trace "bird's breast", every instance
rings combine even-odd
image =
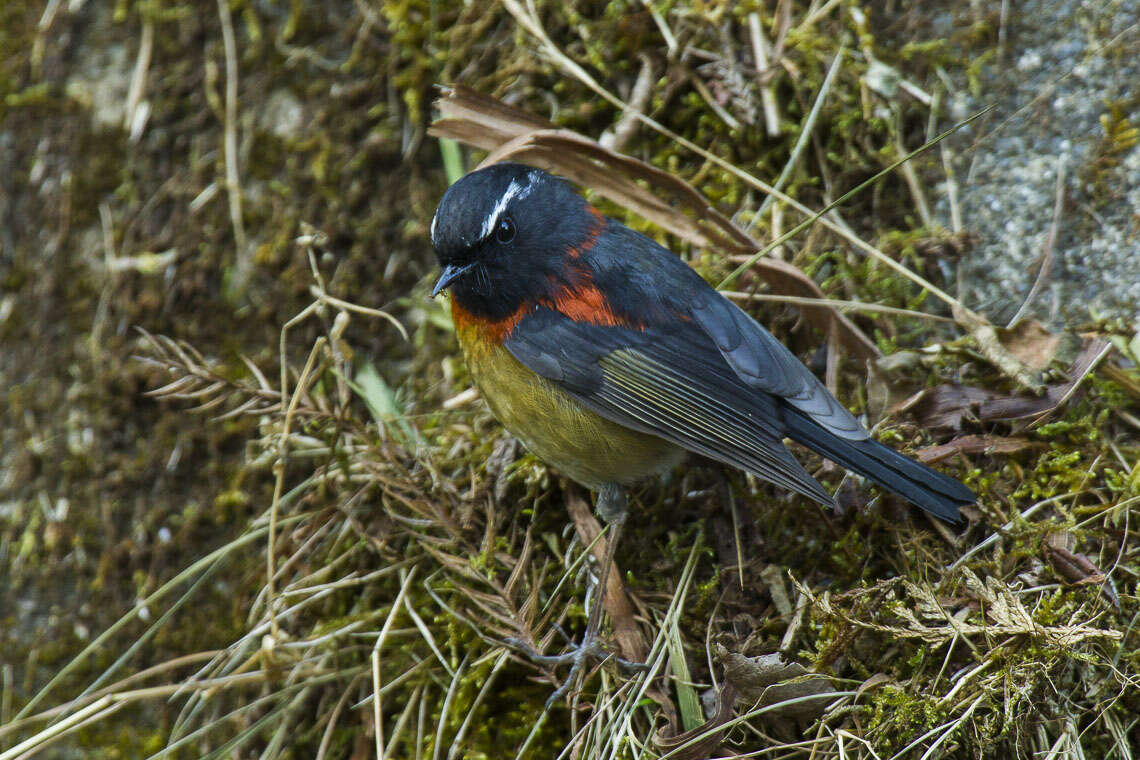
[[[496,418],[535,455],[579,483],[591,488],[614,482],[626,484],[660,473],[676,465],[684,456],[683,450],[658,437],[636,431],[609,420],[586,408],[556,385],[534,373],[516,359],[500,342],[489,340],[485,327],[456,315],[457,336],[475,384]]]

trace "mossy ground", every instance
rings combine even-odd
[[[169,756],[368,757],[374,742],[373,667],[386,685],[382,719],[393,756],[512,757],[528,740],[530,757],[553,757],[573,739],[569,711],[559,706],[533,731],[552,682],[494,644],[520,619],[557,650],[556,619],[573,635],[584,626],[584,574],[561,575],[582,554],[563,508],[572,490],[525,453],[504,462],[505,436],[479,403],[445,404],[470,386],[442,305],[425,299],[433,264],[426,229],[446,180],[437,142],[425,136],[434,84],[460,81],[595,137],[621,115],[544,56],[504,6],[485,2],[229,2],[239,75],[236,156],[225,155],[227,57],[217,1],[83,3],[80,7],[9,1],[0,12],[0,532],[4,742],[5,750],[47,724],[10,722],[39,694],[30,715],[74,699],[145,636],[106,682],[199,652],[201,657],[115,689],[128,703],[50,747],[60,757],[141,757],[183,740]],[[743,752],[803,741],[783,753],[889,757],[911,743],[956,757],[1013,757],[1051,749],[1098,758],[1140,747],[1134,715],[1140,714],[1136,535],[1140,435],[1116,412],[1137,406],[1122,384],[1098,375],[1016,454],[959,456],[940,464],[982,495],[966,530],[949,541],[900,504],[845,483],[840,517],[723,469],[695,462],[664,483],[639,488],[619,560],[649,638],[673,620],[695,683],[709,684],[706,637],[749,655],[776,650],[792,622],[779,597],[811,595],[789,653],[858,695],[818,719],[749,722],[730,736]],[[809,24],[792,23],[773,85],[781,135],[766,137],[747,23],[754,10],[769,33],[779,24],[762,3],[539,4],[547,34],[609,89],[627,97],[647,54],[655,77],[646,111],[673,130],[762,179],[779,175],[840,42],[850,51],[786,192],[818,209],[923,141],[930,113],[914,100],[871,90],[865,78],[869,53],[923,83],[935,67],[984,65],[997,19],[963,13],[951,38],[897,43],[898,28],[876,38],[872,4],[842,3]],[[853,318],[889,352],[949,342],[958,348],[909,365],[889,382],[914,389],[958,381],[1004,393],[1016,390],[943,323],[865,313]],[[947,315],[909,281],[815,231],[785,250],[831,296]],[[921,253],[950,235],[922,227],[908,184],[892,176],[841,209],[847,223],[935,280],[954,265]],[[691,181],[720,209],[747,224],[763,200],[733,177],[644,128],[624,150]],[[241,357],[258,366],[276,391],[279,359],[290,367],[290,388],[308,379],[290,421],[267,391],[258,414],[211,420],[263,391]],[[312,302],[313,263],[329,295],[393,313],[410,331],[406,342],[387,321],[324,305],[287,333],[284,358],[277,352],[282,325]],[[801,326],[795,309],[767,304],[752,311],[808,361],[825,338]],[[154,40],[142,96],[151,114],[134,139],[122,112],[147,26]],[[1114,582],[1115,594],[1062,575],[1050,558],[1057,547],[1085,555]],[[219,405],[206,415],[144,393],[185,376]],[[713,282],[736,266],[713,251],[695,252],[635,219],[628,220],[684,254]],[[909,451],[950,437],[899,417],[880,436]],[[187,363],[167,349],[160,369],[136,357],[162,355],[135,327],[184,341],[206,354]],[[867,405],[865,368],[842,362],[839,395],[856,407]],[[243,229],[236,232],[227,189],[227,161],[237,160]],[[267,608],[265,544],[275,510],[274,602]],[[644,738],[657,709],[649,698],[632,713],[630,735]],[[79,651],[131,609],[138,614],[69,669]],[[608,671],[583,697],[612,696],[622,679]],[[956,559],[1009,522],[1002,538],[951,570]],[[178,574],[221,545],[225,561]],[[327,236],[317,246],[297,245],[309,224]],[[684,610],[666,613],[689,569]],[[953,624],[993,626],[993,633],[953,635]],[[919,177],[937,179],[936,158],[918,159]],[[965,432],[1009,434],[1012,423],[991,423]],[[169,698],[195,675],[217,679]],[[662,23],[688,56],[669,54]],[[841,474],[807,459],[831,486]],[[743,584],[735,570],[737,532],[744,556]],[[806,18],[807,3],[791,3],[792,22]],[[289,457],[275,469],[284,433]],[[737,289],[763,289],[747,274]],[[729,502],[745,516],[734,529]],[[756,234],[774,234],[765,215]]]

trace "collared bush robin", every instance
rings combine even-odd
[[[431,240],[442,269],[432,295],[449,288],[456,334],[475,384],[496,418],[534,454],[576,481],[598,492],[597,511],[611,526],[610,555],[627,512],[623,487],[675,466],[688,450],[733,466],[827,506],[835,502],[781,443],[787,437],[948,522],[959,521],[959,506],[974,503],[975,495],[961,483],[879,443],[788,349],[669,250],[593,208],[564,181],[541,170],[504,162],[465,175],[444,194],[431,225]],[[567,658],[577,666],[594,645],[598,617],[592,613],[583,648]],[[602,589],[609,560],[602,562]]]

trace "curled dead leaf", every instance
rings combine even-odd
[[[990,435],[964,435],[943,444],[925,447],[915,453],[916,458],[923,463],[930,464],[944,460],[956,454],[1012,454],[1031,448],[1045,446],[1041,443],[1035,443],[1024,437],[1009,437]]]
[[[720,728],[732,718],[734,704],[739,694],[731,683],[724,683],[716,693],[716,707],[711,717],[703,724],[688,731],[671,735],[658,734],[653,741],[656,746],[678,760],[702,760],[711,756],[725,739],[726,730]]]
[[[1101,585],[1106,595],[1115,606],[1120,607],[1119,598],[1107,575],[1085,555],[1071,551],[1058,543],[1051,540],[1043,544],[1044,552],[1051,565],[1060,576],[1074,585]]]
[[[1070,367],[1067,382],[1046,385],[1041,396],[1022,394],[1008,395],[976,387],[946,384],[922,391],[891,409],[894,414],[906,410],[917,423],[926,427],[959,431],[968,423],[1016,420],[1023,421],[1015,428],[1022,430],[1038,425],[1050,414],[1070,400],[1084,381],[1111,349],[1109,342],[1094,337],[1088,339]]]
[[[1002,342],[996,329],[985,317],[962,306],[953,307],[955,320],[969,331],[982,355],[1005,376],[1013,380],[1034,394],[1044,393],[1044,386],[1039,375],[1026,367],[1022,361],[1008,350]]]
[[[1031,372],[1039,372],[1045,369],[1055,358],[1063,336],[1056,333],[1052,333],[1036,320],[1024,319],[1009,328],[996,328],[996,333],[1001,344]]]
[[[715,659],[724,667],[724,679],[737,690],[742,698],[755,702],[760,706],[779,705],[783,702],[803,697],[820,696],[820,700],[810,700],[777,707],[768,714],[774,717],[805,719],[818,717],[825,709],[827,701],[824,697],[835,692],[827,676],[810,672],[798,663],[784,659],[783,655],[775,653],[753,657],[730,651],[719,643],[714,650]]]

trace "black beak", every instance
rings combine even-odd
[[[467,272],[474,264],[469,264],[461,266],[453,264],[448,264],[444,268],[432,291],[431,296],[434,298],[443,290],[450,286],[453,282]]]

